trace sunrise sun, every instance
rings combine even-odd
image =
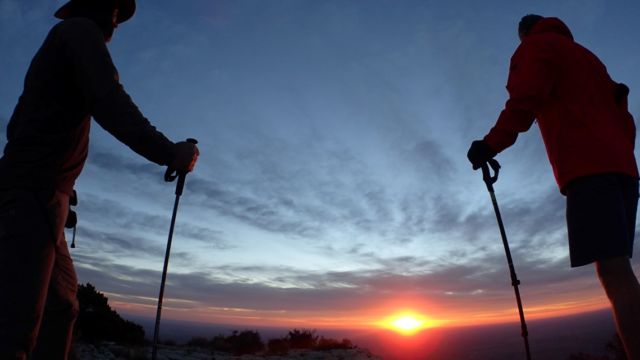
[[[413,335],[430,326],[430,324],[427,318],[421,315],[413,313],[402,313],[400,314],[396,314],[387,318],[380,323],[383,327],[397,332],[405,336]]]

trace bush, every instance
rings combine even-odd
[[[311,349],[316,347],[318,341],[318,337],[315,330],[310,330],[302,329],[304,330],[293,329],[295,330],[289,331],[287,339],[291,349]]]
[[[232,346],[229,339],[223,335],[219,335],[212,338],[209,345],[210,349],[214,351],[227,352],[229,353],[232,352]]]
[[[194,337],[186,344],[189,346],[209,349],[212,351],[231,353],[237,355],[252,354],[264,350],[265,345],[262,341],[258,332],[256,331],[246,330],[241,332],[233,331],[231,335],[227,336],[222,335],[218,335],[208,340],[203,337]]]
[[[289,348],[289,343],[287,339],[286,338],[282,338],[280,339],[273,339],[269,340],[267,344],[268,352],[269,354],[274,355],[284,355],[288,354]]]
[[[234,331],[232,335],[228,338],[230,345],[231,343],[232,352],[236,355],[253,354],[260,351],[264,350],[264,345],[258,332],[256,331],[244,330],[246,331],[240,332]]]
[[[173,347],[177,346],[177,342],[175,340],[171,339],[168,339],[164,340],[159,340],[159,342],[158,343],[162,345]]]
[[[187,346],[192,347],[204,348],[208,348],[210,344],[209,340],[208,340],[204,337],[195,337],[193,338],[187,342]]]
[[[268,355],[286,355],[292,349],[318,350],[322,351],[354,349],[354,347],[351,341],[345,338],[340,341],[332,338],[318,337],[315,330],[301,330],[295,329],[288,332],[287,336],[283,338],[271,339],[267,342],[266,347]],[[213,337],[210,341],[202,337],[194,337],[187,344],[187,346],[207,348],[213,351],[229,353],[236,355],[254,354],[265,349],[265,345],[262,341],[258,332],[246,330],[241,332],[234,331],[228,336],[220,335]]]
[[[614,333],[614,336],[612,340],[606,344],[605,349],[608,354],[603,356],[583,353],[583,352],[571,354],[566,360],[627,360],[627,358],[621,341],[618,335]]]
[[[118,359],[139,360],[148,360],[147,349],[143,347],[132,348],[124,347],[110,347],[109,349],[114,356]]]
[[[323,351],[339,349],[354,349],[352,342],[346,338],[341,341],[335,340],[337,339],[327,338],[321,337],[318,342],[316,349]]]
[[[79,284],[77,297],[79,302],[80,307],[74,330],[76,339],[91,343],[106,341],[134,345],[140,345],[144,344],[145,332],[141,325],[122,319],[116,311],[112,310],[108,304],[108,298],[101,293],[89,282],[85,285]]]
[[[611,354],[613,360],[628,360],[621,340],[618,334],[616,333],[611,341],[605,347],[608,353]]]

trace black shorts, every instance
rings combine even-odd
[[[610,173],[580,177],[566,186],[567,203],[566,212],[571,266],[576,267],[585,265],[603,259],[627,256],[632,258],[635,229],[636,214],[638,201],[638,179],[622,174]]]

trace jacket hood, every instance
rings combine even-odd
[[[564,22],[558,18],[554,17],[542,18],[535,26],[534,26],[529,34],[530,35],[546,33],[555,33],[566,37],[574,41],[574,39],[570,30]]]

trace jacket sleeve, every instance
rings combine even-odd
[[[160,165],[168,165],[174,157],[174,144],[160,132],[144,117],[120,83],[117,72],[104,41],[103,35],[98,26],[88,19],[70,19],[64,28],[62,36],[65,55],[66,59],[69,63],[74,82],[79,88],[84,96],[88,109],[98,124],[131,149],[149,160]]]
[[[551,93],[554,79],[553,52],[551,48],[544,38],[538,37],[529,39],[522,43],[512,56],[507,87],[510,96],[496,123],[484,139],[491,148],[498,153],[515,143],[519,133],[527,131],[531,126]]]

